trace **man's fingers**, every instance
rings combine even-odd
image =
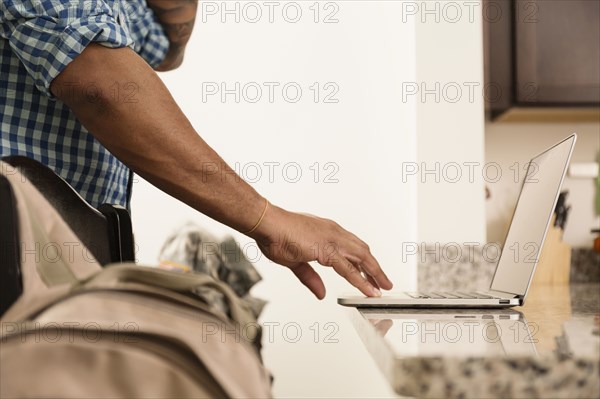
[[[372,277],[376,282],[375,287],[380,287],[389,290],[394,286],[381,268],[378,262],[371,253],[367,245],[363,242],[359,241],[353,251],[352,253],[342,251],[342,254],[351,261],[359,265],[362,271],[368,276]]]
[[[373,324],[375,328],[381,336],[385,336],[394,324],[392,320],[388,319],[380,319],[382,320],[378,320],[375,322]]]
[[[326,290],[323,282],[321,278],[315,270],[307,263],[301,263],[296,266],[290,268],[299,280],[319,299],[324,299]]]
[[[331,253],[327,260],[327,266],[333,267],[336,272],[364,294],[370,297],[376,297],[381,296],[381,293],[377,287],[371,284],[368,280],[364,278],[356,267],[348,260],[336,251]]]
[[[369,275],[375,279],[380,287],[387,290],[391,289],[393,286],[393,284],[381,268],[378,262],[368,250],[367,250],[365,254],[362,259],[361,267],[364,269],[365,273]]]
[[[371,284],[372,285],[377,288],[380,288],[380,286],[376,280],[368,273],[366,271],[365,272],[363,267],[360,267],[361,270],[363,274]]]

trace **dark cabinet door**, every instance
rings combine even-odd
[[[600,0],[484,0],[484,24],[486,80],[486,109],[493,119],[505,114],[509,109],[524,112],[542,107],[559,107],[567,109],[593,109],[591,117],[597,119],[600,102]]]
[[[600,103],[600,0],[518,0],[515,4],[514,21],[515,53],[516,103],[522,105],[596,105]]]

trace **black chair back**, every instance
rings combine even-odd
[[[20,266],[20,250],[18,221],[15,198],[10,184],[6,176],[0,175],[0,317],[16,301],[21,294],[23,289]]]

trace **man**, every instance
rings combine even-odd
[[[33,158],[51,167],[76,189],[94,207],[106,202],[129,205],[133,171],[164,191],[203,213],[253,238],[268,258],[291,269],[298,279],[320,299],[326,295],[322,279],[307,262],[314,261],[334,268],[336,272],[367,296],[380,296],[379,288],[390,289],[392,285],[365,243],[331,220],[290,212],[271,204],[240,178],[195,131],[155,72],[175,69],[182,63],[185,48],[193,28],[198,1],[190,0],[3,0],[0,6],[0,89],[5,90],[0,99],[1,156],[20,154]],[[213,165],[208,174],[205,165]]]

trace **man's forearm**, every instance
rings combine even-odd
[[[170,43],[168,54],[163,62],[156,70],[161,71],[165,71],[174,69],[180,66],[183,61],[186,46],[192,33],[196,17],[198,2],[197,0],[147,0],[148,6],[153,10],[166,33]]]
[[[92,44],[54,80],[51,86],[52,93],[68,105],[87,129],[111,152],[141,176],[161,189],[207,215],[242,232],[251,229],[262,213],[265,203],[263,198],[229,168],[216,152],[205,143],[188,121],[158,76],[142,59],[129,48],[112,49]],[[88,87],[95,86],[99,94],[90,99]]]

